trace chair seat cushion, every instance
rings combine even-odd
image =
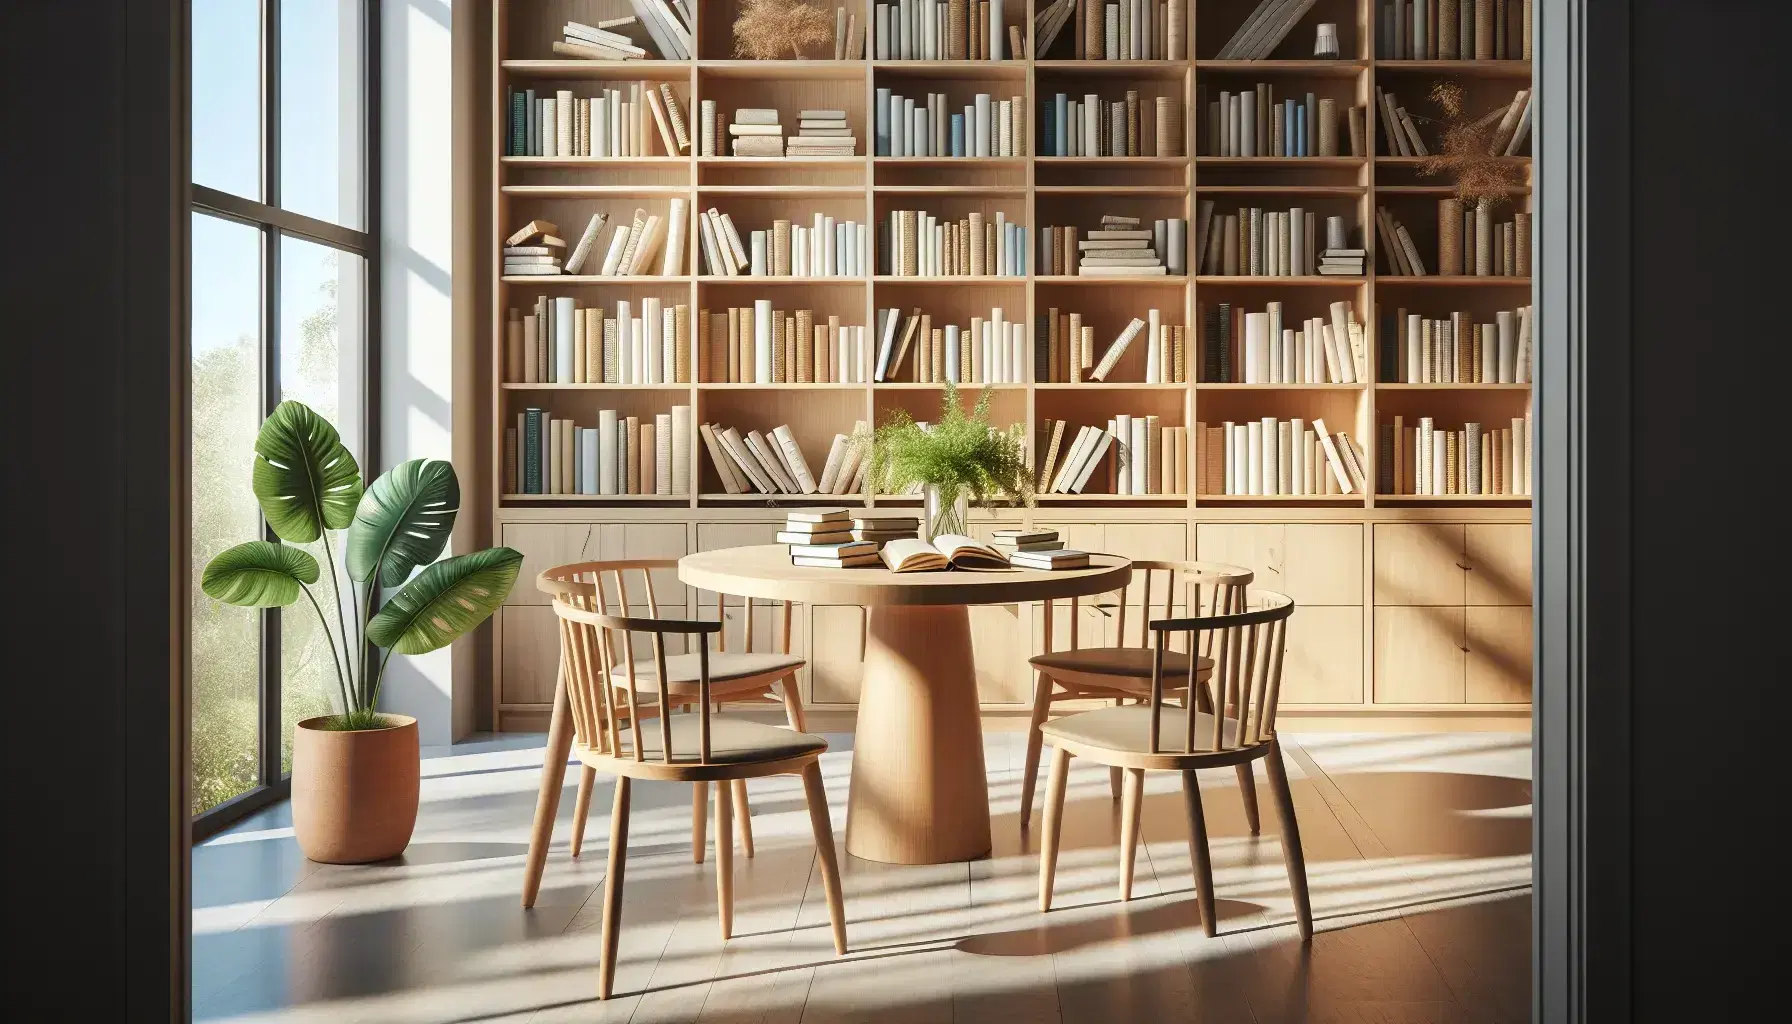
[[[783,674],[802,666],[805,660],[798,656],[774,653],[712,652],[709,657],[709,674],[712,685]],[[668,688],[675,692],[696,693],[699,687],[700,677],[699,656],[693,653],[666,656]],[[635,662],[635,683],[637,692],[657,693],[657,671],[653,660],[649,658]],[[617,668],[610,673],[613,685],[624,688],[629,684],[626,669]]]
[[[711,715],[711,755],[706,763],[699,756],[701,714],[683,713],[670,716],[674,764],[741,764],[774,761],[825,751],[829,745],[824,738],[742,718],[719,714]],[[659,720],[643,720],[641,724],[641,749],[647,761],[661,762],[662,742]],[[623,733],[624,757],[632,760],[632,730]]]
[[[1123,705],[1074,714],[1048,721],[1040,729],[1047,738],[1085,746],[1134,753],[1149,752],[1148,735],[1151,708],[1146,705]],[[1164,706],[1160,711],[1158,749],[1160,753],[1177,753],[1183,750],[1187,712],[1175,706]],[[1195,753],[1206,751],[1212,747],[1213,719],[1209,713],[1197,712],[1195,731]],[[1236,740],[1237,721],[1228,717],[1225,721],[1225,742],[1229,747]]]
[[[1032,657],[1029,664],[1050,674],[1054,670],[1087,674],[1095,674],[1149,680],[1151,676],[1153,652],[1150,648],[1084,648],[1049,653]],[[1188,655],[1182,652],[1166,651],[1164,661],[1164,677],[1167,686],[1175,685],[1175,680],[1186,680],[1188,669]],[[1213,663],[1209,657],[1199,657],[1198,676],[1203,679],[1210,673]]]

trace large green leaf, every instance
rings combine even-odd
[[[316,583],[320,577],[320,566],[311,555],[300,549],[267,541],[250,541],[232,547],[212,559],[202,575],[201,588],[208,596],[228,604],[246,607],[285,607],[300,598],[301,586]]]
[[[262,425],[255,446],[257,457],[253,473],[253,489],[269,525],[280,538],[290,543],[309,543],[318,539],[325,529],[345,529],[353,519],[362,489],[358,467],[352,454],[341,442],[337,431],[329,422],[302,403],[287,401],[280,404]]]
[[[421,654],[444,647],[483,622],[504,602],[519,572],[523,556],[516,550],[500,546],[437,562],[428,566],[379,610],[367,625],[366,636],[375,644],[401,654]]]
[[[376,480],[363,495],[347,536],[346,563],[350,577],[365,582],[378,570],[380,585],[391,588],[404,582],[415,567],[435,561],[448,542],[461,499],[457,477],[450,462],[420,459],[404,462]]]

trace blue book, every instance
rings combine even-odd
[[[1051,155],[1064,156],[1069,155],[1069,103],[1067,94],[1060,93],[1055,96],[1054,120],[1055,124],[1057,148]]]
[[[963,114],[952,114],[950,122],[950,157],[965,157],[965,120]]]
[[[1283,129],[1280,152],[1273,155],[1288,157],[1298,156],[1295,103],[1290,99],[1284,99],[1280,105],[1280,110],[1283,120]]]
[[[1303,157],[1308,155],[1305,150],[1304,137],[1304,109],[1296,104],[1291,100],[1289,104],[1288,116],[1285,122],[1291,129],[1289,152],[1292,156]]]
[[[878,88],[875,92],[875,117],[874,156],[890,156],[890,112],[891,90],[887,88]]]

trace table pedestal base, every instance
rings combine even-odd
[[[887,863],[926,864],[971,860],[988,854],[992,847],[986,772],[967,607],[881,605],[872,607],[857,723],[846,829],[846,851],[855,857]]]

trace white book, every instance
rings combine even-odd
[[[664,248],[659,273],[664,276],[676,276],[684,273],[684,253],[689,230],[688,221],[688,200],[676,197],[671,199]]]
[[[712,276],[729,276],[733,270],[731,262],[724,263],[716,235],[713,218],[706,212],[698,216],[700,246],[703,252],[708,274]]]
[[[1095,433],[1074,485],[1070,490],[1075,493],[1082,493],[1096,467],[1100,464],[1103,457],[1114,440],[1114,436],[1107,431],[1099,428],[1092,428]]]
[[[1149,485],[1150,455],[1151,451],[1150,434],[1151,424],[1147,418],[1141,416],[1132,418],[1128,465],[1130,472],[1130,493],[1137,495],[1150,493]]]
[[[1120,414],[1108,420],[1107,430],[1113,437],[1117,471],[1115,475],[1115,494],[1132,494],[1132,470],[1135,460],[1136,449],[1134,448],[1133,419],[1129,414]]]
[[[773,382],[773,359],[772,344],[773,340],[772,305],[771,300],[754,300],[754,383],[768,384]]]
[[[821,476],[817,482],[816,492],[826,494],[835,493],[834,489],[847,448],[848,439],[845,434],[836,434],[831,443],[825,461]]]
[[[794,478],[787,471],[783,461],[771,442],[759,431],[751,430],[745,436],[747,450],[757,461],[761,469],[775,484],[775,490],[793,494],[802,492]]]
[[[1263,446],[1263,423],[1259,420],[1253,420],[1245,423],[1246,433],[1245,466],[1246,478],[1245,487],[1242,493],[1253,495],[1264,495],[1263,478],[1264,451]]]
[[[1349,473],[1322,419],[1316,418],[1313,422],[1313,427],[1317,435],[1327,463],[1339,485],[1341,494],[1351,494],[1353,485]]]
[[[570,297],[556,297],[554,301],[553,348],[552,354],[554,366],[554,383],[573,383],[575,320],[576,300]]]
[[[787,424],[773,428],[771,435],[790,470],[801,493],[816,493],[819,488],[805,457]]]
[[[742,473],[762,493],[773,494],[778,493],[782,490],[751,449],[747,440],[733,427],[726,427],[717,436],[728,453]]]
[[[1085,425],[1078,428],[1078,432],[1063,454],[1061,463],[1045,489],[1049,493],[1061,493],[1065,492],[1079,470],[1091,432],[1095,428]]]
[[[729,214],[717,213],[723,236],[727,241],[736,275],[749,266],[749,261],[747,251]]]
[[[621,265],[623,255],[626,250],[631,229],[630,225],[618,223],[603,264],[599,272],[599,276],[616,276]]]
[[[565,265],[565,272],[569,274],[578,274],[584,266],[595,246],[599,235],[608,218],[607,214],[601,212],[593,214],[572,253],[567,259]]]
[[[615,409],[599,410],[597,431],[598,451],[598,494],[613,495],[618,493],[617,462],[617,435],[618,417]]]
[[[711,424],[699,424],[698,431],[727,494],[739,494],[752,485],[743,480],[733,463],[732,458],[724,453]]]
[[[1244,350],[1244,383],[1251,384],[1269,383],[1269,372],[1270,358],[1269,347],[1270,333],[1268,312],[1246,312],[1245,317]]]
[[[656,214],[647,216],[638,242],[628,260],[628,267],[623,273],[627,275],[639,275],[650,265],[651,261],[662,243],[665,226],[661,218]]]

